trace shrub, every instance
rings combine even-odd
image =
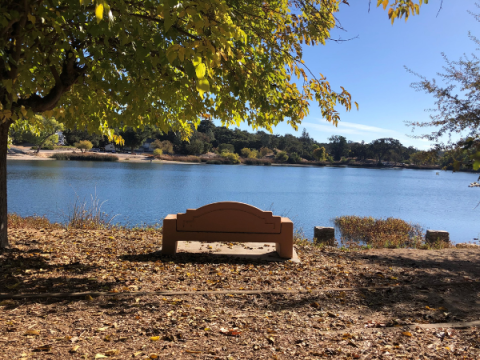
[[[279,152],[278,152],[276,156],[276,160],[283,163],[284,162],[286,162],[289,158],[289,157],[286,152],[282,151],[281,151]]]
[[[273,151],[268,148],[264,147],[263,147],[261,149],[260,147],[259,153],[261,157],[263,157],[271,153]]]
[[[320,148],[316,148],[313,152],[313,157],[318,161],[325,161],[326,159],[327,154],[325,148],[323,147],[318,147]]]
[[[394,218],[380,219],[376,219],[372,217],[344,216],[335,218],[335,224],[339,229],[341,233],[341,243],[347,246],[354,247],[368,245],[374,248],[395,248],[399,247],[404,248],[418,248],[422,246],[424,237],[423,230],[420,225],[407,223],[403,220]]]
[[[227,164],[240,164],[239,155],[234,153],[228,152],[222,152],[221,157],[225,160]]]
[[[89,141],[87,140],[83,140],[76,143],[73,145],[83,153],[93,148],[93,144]]]
[[[220,144],[218,147],[218,151],[221,153],[225,152],[234,153],[235,149],[233,145],[231,144]]]
[[[174,154],[173,145],[169,140],[161,141],[157,139],[150,145],[153,149],[161,149],[164,154]]]
[[[163,150],[160,148],[155,148],[155,150],[153,152],[154,156],[158,157],[162,155],[163,155]]]
[[[82,153],[78,154],[74,153],[56,153],[51,156],[51,158],[53,158],[57,160],[66,160],[89,161],[118,161],[119,159],[117,156],[113,155],[100,154],[92,153]]]
[[[301,159],[299,155],[295,152],[291,153],[288,159],[288,162],[294,164],[300,163],[301,161]]]

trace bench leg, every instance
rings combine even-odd
[[[176,232],[176,216],[170,220],[168,217],[164,219],[162,231],[163,235],[162,236],[162,249],[161,253],[165,255],[175,255],[177,250],[177,241],[175,236]]]
[[[163,240],[161,253],[164,255],[175,255],[177,250],[177,241],[173,240],[170,240],[170,241],[164,237]]]
[[[276,244],[276,250],[281,258],[290,259],[293,257],[293,223],[289,220],[285,222],[282,218],[281,231],[281,241]]]
[[[293,256],[293,243],[290,245],[286,245],[285,243],[281,244],[282,243],[276,243],[276,250],[280,258],[291,259]]]

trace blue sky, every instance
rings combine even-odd
[[[444,0],[443,7],[437,17],[440,6],[440,0],[430,0],[428,5],[422,5],[419,16],[410,17],[408,21],[398,20],[392,26],[385,11],[376,7],[376,1],[372,0],[370,13],[368,10],[368,0],[352,0],[350,6],[342,5],[338,17],[347,32],[333,31],[332,37],[345,39],[359,37],[351,41],[339,43],[330,41],[324,46],[304,47],[304,60],[314,74],[323,73],[334,89],[339,90],[341,85],[352,94],[352,99],[360,104],[360,109],[349,112],[341,111],[341,120],[337,128],[322,119],[318,108],[314,102],[310,109],[310,113],[304,120],[297,134],[288,124],[281,124],[274,129],[274,133],[279,134],[291,133],[298,136],[304,127],[316,141],[325,142],[332,135],[341,135],[352,141],[370,141],[384,137],[398,138],[405,145],[425,149],[430,147],[429,143],[423,140],[408,138],[412,130],[405,125],[405,121],[429,121],[429,113],[424,110],[433,107],[435,101],[431,96],[415,91],[409,85],[419,79],[406,71],[404,66],[428,78],[434,78],[445,64],[441,55],[442,51],[452,60],[457,60],[464,54],[468,55],[475,51],[475,45],[468,37],[469,31],[480,37],[480,25],[467,11],[480,13],[473,0]],[[417,129],[414,134],[424,133],[428,129]],[[241,129],[252,131],[248,126],[242,124]]]

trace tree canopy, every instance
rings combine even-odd
[[[325,119],[336,123],[340,119],[335,107],[338,103],[348,110],[352,104],[350,94],[344,89],[334,91],[324,75],[310,74],[302,61],[302,44],[310,45],[325,44],[336,24],[336,15],[343,0],[211,1],[155,1],[97,0],[93,3],[87,0],[24,1],[6,0],[0,6],[0,117],[2,122],[41,113],[54,116],[68,127],[86,127],[93,132],[121,126],[138,126],[153,124],[166,131],[170,129],[190,134],[188,123],[197,123],[202,114],[207,114],[228,124],[246,122],[254,128],[261,127],[268,129],[284,120],[295,127],[307,115],[310,101],[315,99]],[[376,6],[389,7],[389,17],[393,19],[417,13],[423,0],[379,1]],[[297,86],[296,78],[303,80],[303,86]]]

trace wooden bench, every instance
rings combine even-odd
[[[217,202],[195,209],[189,209],[184,213],[168,215],[163,222],[163,235],[162,254],[173,255],[177,252],[177,241],[225,242],[229,243],[238,242],[245,242],[276,243],[276,249],[280,257],[291,259],[293,255],[293,224],[291,220],[285,217],[275,216],[269,211],[263,211],[253,206],[238,202]]]

